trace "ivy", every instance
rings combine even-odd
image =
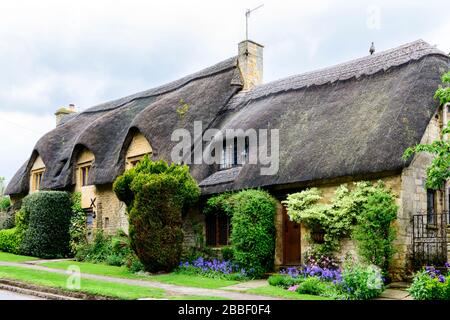
[[[354,190],[349,190],[344,184],[338,187],[330,204],[324,204],[320,191],[316,188],[307,189],[301,192],[288,195],[287,200],[281,202],[286,205],[291,220],[304,224],[311,229],[318,224],[325,232],[323,244],[314,244],[312,250],[314,254],[332,255],[340,249],[340,242],[345,237],[352,237],[356,240],[359,253],[364,260],[384,268],[388,265],[393,252],[393,247],[392,243],[395,237],[395,233],[390,224],[396,219],[397,209],[395,198],[390,191],[386,189],[382,181],[373,186],[370,182],[356,182]]]
[[[413,147],[410,147],[405,150],[403,155],[403,159],[406,160],[410,159],[414,154],[423,153],[428,153],[434,155],[431,165],[427,169],[426,187],[435,190],[443,188],[445,181],[450,178],[450,144],[448,141],[436,140],[429,144],[419,144]],[[450,102],[450,71],[442,76],[442,81],[446,86],[440,86],[436,92],[434,97],[439,100],[441,105],[444,105]],[[447,123],[442,132],[443,135],[450,134],[450,128]]]

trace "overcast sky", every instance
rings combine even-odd
[[[189,0],[147,1],[121,0],[117,1],[92,0],[88,1],[44,0],[36,1],[0,0],[0,175],[10,179],[14,173],[29,156],[36,141],[55,126],[54,111],[60,107],[74,102],[81,109],[109,100],[150,88],[199,70],[236,54],[238,42],[245,38],[245,9],[264,3],[264,7],[254,12],[250,19],[250,38],[264,45],[264,77],[266,82],[367,55],[372,40],[379,52],[421,38],[446,52],[450,52],[450,21],[442,18],[442,12],[448,12],[446,1],[393,1],[329,1],[325,0],[303,1],[250,0],[233,1]]]

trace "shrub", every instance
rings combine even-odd
[[[0,195],[0,211],[5,211],[11,206],[11,202],[9,197]]]
[[[68,256],[69,250],[69,228],[71,213],[71,199],[69,194],[65,192],[51,191],[42,191],[27,196],[23,201],[22,209],[28,216],[29,224],[22,243],[21,251],[25,254],[42,258],[56,258]]]
[[[322,282],[318,277],[308,277],[297,286],[296,291],[297,292],[301,294],[319,295],[324,295],[327,290],[327,286],[326,283]]]
[[[450,300],[450,276],[449,272],[443,274],[438,270],[433,267],[427,267],[420,271],[415,275],[412,283],[408,291],[414,299],[419,300]]]
[[[294,277],[287,275],[279,274],[275,274],[277,275],[271,275],[268,279],[268,281],[269,285],[274,286],[281,287],[286,289],[290,287],[298,284],[305,280],[304,279],[303,277]]]
[[[342,273],[342,280],[337,282],[340,294],[344,299],[357,300],[366,300],[374,298],[380,295],[384,289],[383,279],[379,268],[375,266],[365,266],[361,264],[354,264],[346,263],[346,264]]]
[[[270,194],[262,190],[245,190],[235,194],[230,198],[230,202],[233,207],[233,214],[231,220],[232,227],[231,237],[231,241],[234,251],[234,260],[238,265],[252,273],[256,277],[261,277],[264,273],[273,269],[273,264],[275,245],[275,231],[274,218],[276,210],[276,202]]]
[[[20,234],[15,227],[11,229],[0,230],[0,251],[7,252],[15,254],[19,254],[20,252],[20,247],[22,240]]]
[[[334,198],[330,204],[321,203],[322,196],[317,188],[308,189],[301,192],[288,195],[287,200],[281,202],[287,206],[289,217],[294,221],[303,223],[311,229],[318,226],[325,232],[322,243],[314,243],[312,252],[316,254],[331,256],[340,249],[340,241],[345,237],[351,236],[355,239],[359,254],[364,261],[369,264],[374,264],[386,271],[388,267],[394,252],[393,242],[396,236],[395,231],[391,224],[396,218],[398,208],[392,193],[381,181],[376,185],[365,181],[355,183],[355,188],[351,190],[344,185],[339,186],[336,190]]]
[[[234,250],[232,246],[226,246],[221,249],[221,253],[222,257],[224,260],[228,260],[233,261],[234,257]]]
[[[178,273],[190,275],[200,275],[212,278],[218,278],[232,280],[242,280],[249,279],[250,275],[245,271],[247,270],[241,268],[237,265],[230,261],[214,259],[212,260],[206,260],[201,257],[191,263],[187,262],[182,262],[179,266],[176,271]]]
[[[113,236],[105,235],[102,230],[99,230],[95,233],[93,241],[89,243],[84,242],[77,246],[76,260],[81,261],[85,261],[95,263],[103,263],[114,266],[126,266],[131,272],[138,272],[144,270],[143,266],[130,247],[128,236],[119,230],[116,235]]]
[[[359,255],[365,263],[377,265],[385,272],[387,272],[394,252],[394,247],[393,242],[396,237],[396,229],[392,226],[392,222],[396,219],[398,207],[395,203],[395,199],[391,192],[381,187],[376,187],[368,196],[366,201],[362,206],[360,215],[357,218],[358,222],[353,231],[352,237],[356,240]]]
[[[127,171],[114,182],[114,190],[119,199],[126,203],[129,216],[129,230],[132,248],[144,265],[147,271],[170,271],[178,265],[181,257],[184,234],[182,228],[182,211],[198,199],[200,191],[194,179],[190,176],[188,167],[174,164],[168,165],[165,161],[152,162],[146,156],[136,167]]]
[[[86,225],[87,221],[87,216],[83,209],[81,205],[81,193],[74,193],[72,196],[72,215],[70,221],[69,233],[70,235],[70,249],[72,254],[75,255],[77,251],[77,247],[87,242],[86,233],[87,233],[87,229]]]

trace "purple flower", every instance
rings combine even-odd
[[[439,275],[438,278],[439,282],[444,283],[445,283],[446,280],[444,276],[443,275]]]

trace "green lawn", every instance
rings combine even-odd
[[[332,300],[332,299],[324,297],[304,294],[300,294],[295,292],[291,292],[279,287],[267,285],[262,287],[250,289],[246,290],[245,293],[249,293],[268,296],[274,297],[278,297],[287,299],[304,300]]]
[[[227,298],[222,297],[208,296],[189,295],[188,295],[184,295],[186,296],[173,296],[168,299],[173,300],[232,300]]]
[[[37,260],[37,258],[25,256],[16,255],[8,253],[2,252],[0,252],[0,261],[13,262],[22,262],[26,261]]]
[[[58,288],[67,291],[75,291],[121,299],[156,298],[165,298],[165,293],[164,289],[143,287],[97,280],[85,279],[81,279],[80,289],[69,290],[67,287],[68,276],[44,271],[34,270],[27,268],[18,267],[0,266],[0,278],[11,279],[48,287]]]
[[[127,270],[126,267],[118,267],[101,264],[97,264],[85,262],[69,261],[61,261],[57,262],[47,262],[40,264],[40,265],[52,268],[61,269],[66,269],[73,264],[79,267],[82,273],[94,274],[107,276],[124,278],[145,280],[154,281],[177,285],[202,288],[213,289],[234,285],[238,283],[238,281],[215,279],[200,276],[186,275],[178,274],[174,273],[158,275],[149,275],[151,276],[135,274]]]

